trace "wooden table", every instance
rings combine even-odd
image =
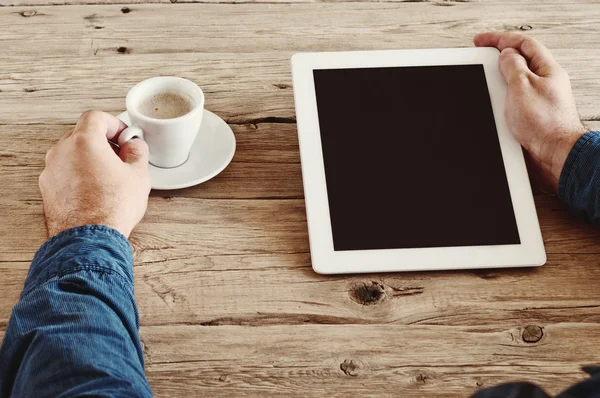
[[[600,233],[569,215],[554,196],[535,196],[548,256],[547,266],[535,269],[384,274],[322,277],[311,270],[289,61],[293,52],[469,46],[475,33],[487,30],[525,31],[544,41],[570,73],[580,114],[592,129],[600,126],[600,1],[526,0],[341,2],[209,0],[185,4],[176,0],[142,4],[122,4],[116,0],[19,0],[0,0],[0,53],[0,338],[21,290],[33,253],[46,240],[38,182],[46,151],[86,109],[97,108],[116,114],[123,110],[125,93],[134,83],[155,75],[178,75],[195,81],[206,90],[206,107],[226,119],[236,134],[238,149],[232,164],[213,181],[186,190],[152,192],[146,217],[130,237],[135,251],[135,285],[148,378],[156,396],[243,395],[326,395],[465,396],[479,388],[513,380],[526,380],[543,384],[553,394],[586,377],[579,366],[600,362]]]

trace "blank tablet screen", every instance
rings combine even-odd
[[[520,241],[486,81],[482,64],[447,66],[399,67],[313,70],[334,246],[334,250],[355,250],[521,244]]]

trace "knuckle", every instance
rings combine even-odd
[[[526,36],[522,44],[523,48],[528,47],[526,48],[531,49],[541,45],[541,43],[535,38],[530,36]]]
[[[529,83],[529,78],[526,73],[519,72],[512,74],[509,84],[515,85],[522,86]]]
[[[75,149],[82,148],[86,148],[90,146],[90,134],[80,130],[75,130],[71,136],[71,138],[73,145]]]
[[[506,49],[501,52],[500,56],[500,60],[505,62],[508,61],[517,59],[520,55],[515,49],[509,48],[511,49]]]
[[[80,117],[81,120],[91,120],[99,118],[102,114],[104,112],[97,110],[88,110],[83,113],[82,114]]]

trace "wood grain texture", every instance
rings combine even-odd
[[[0,0],[0,7],[5,6],[50,6],[73,5],[123,5],[126,9],[121,12],[126,13],[131,12],[131,5],[148,4],[161,4],[184,3],[207,4],[205,3],[222,4],[235,4],[256,3],[279,4],[310,3],[330,3],[353,2],[404,3],[426,3],[432,6],[439,7],[451,7],[458,6],[464,3],[472,3],[469,5],[475,5],[483,0],[420,0],[416,1],[412,0],[351,0],[347,1],[343,0]],[[575,3],[581,3],[581,0],[540,0],[536,2],[537,5],[541,3],[557,7],[573,5]],[[504,4],[512,7],[521,6],[525,3],[533,3],[532,1],[516,0],[484,0],[486,4]]]
[[[46,238],[38,182],[46,151],[87,109],[96,108],[117,114],[123,110],[126,91],[139,80],[156,75],[179,75],[196,81],[207,93],[206,107],[224,118],[236,133],[237,152],[229,168],[210,182],[184,190],[151,193],[147,215],[131,237],[135,258],[135,291],[140,313],[148,377],[156,396],[286,396],[466,396],[480,388],[508,381],[526,380],[540,383],[554,394],[585,377],[579,366],[600,363],[600,267],[600,233],[568,213],[555,197],[540,195],[535,198],[549,261],[544,267],[528,269],[322,276],[311,270],[289,59],[294,52],[471,46],[473,34],[487,30],[527,32],[546,43],[571,76],[578,109],[591,129],[600,129],[600,81],[599,2],[578,0],[385,1],[239,0],[176,0],[201,4],[173,4],[167,0],[0,0],[0,70],[0,340],[24,282],[32,256]]]
[[[140,80],[156,75],[177,75],[191,79],[203,87],[207,97],[206,108],[214,112],[232,124],[258,125],[264,123],[295,124],[295,115],[289,58],[293,51],[283,53],[207,54],[132,54],[125,56],[109,55],[98,57],[87,55],[75,58],[65,57],[41,58],[32,65],[30,56],[7,57],[5,65],[0,71],[0,124],[74,124],[81,113],[89,109],[101,109],[116,115],[124,110],[124,99],[128,89]],[[600,120],[600,100],[597,94],[600,90],[600,72],[596,65],[600,64],[600,48],[584,50],[554,50],[555,56],[571,75],[573,89],[580,114],[584,120]],[[281,126],[282,130],[296,126]],[[465,38],[465,46],[471,36]]]
[[[527,343],[522,340],[524,324],[507,327],[455,327],[387,325],[273,326],[261,328],[230,326],[216,328],[194,326],[164,327],[142,327],[141,332],[148,364],[147,371],[155,392],[160,395],[178,396],[189,394],[244,394],[283,393],[314,396],[351,394],[357,395],[422,396],[467,396],[478,388],[502,381],[526,379],[543,383],[554,393],[585,377],[578,364],[598,360],[595,346],[590,341],[600,339],[600,329],[597,325],[566,323],[542,327],[543,337],[536,343]],[[572,345],[574,331],[589,338],[576,347]],[[572,354],[578,361],[568,359]]]
[[[315,274],[310,268],[310,254],[179,255],[174,253],[169,260],[142,263],[138,261],[135,269],[136,281],[135,289],[142,325],[195,325],[214,326],[237,325],[246,326],[322,324],[384,324],[470,326],[476,318],[486,325],[502,325],[523,322],[542,324],[565,322],[598,323],[600,319],[600,270],[597,265],[598,255],[549,254],[548,263],[541,268],[516,270],[497,270],[367,275],[328,277]],[[24,263],[19,267],[5,267],[6,263],[0,263],[3,276],[3,288],[0,292],[0,302],[5,303],[0,310],[0,325],[7,325],[11,306],[16,303],[25,278],[28,264]]]
[[[420,397],[425,396],[448,397],[465,397],[480,388],[517,380],[528,380],[545,386],[550,393],[557,393],[573,383],[587,378],[580,369],[580,363],[592,363],[597,360],[595,350],[600,331],[597,325],[574,323],[562,323],[539,327],[542,337],[534,343],[525,342],[526,333],[533,325],[459,327],[384,325],[285,325],[261,327],[235,326],[208,327],[204,326],[148,326],[141,329],[148,378],[156,396],[271,396],[284,394],[288,396],[341,396],[354,395]],[[573,334],[584,337],[572,351]],[[570,360],[571,354],[582,362]]]
[[[121,6],[101,5],[57,7],[0,7],[0,23],[12,28],[0,31],[3,55],[35,55],[39,57],[109,55],[123,57],[136,54],[211,53],[237,54],[277,52],[278,58],[299,51],[339,51],[343,50],[470,46],[475,33],[488,30],[508,30],[533,34],[552,49],[598,49],[600,45],[595,39],[600,29],[596,24],[598,3],[594,1],[571,2],[560,5],[537,2],[523,2],[519,5],[508,6],[503,2],[456,3],[454,7],[436,7],[427,2],[393,3],[253,4],[142,4],[130,7],[130,12],[123,14]],[[33,40],[39,45],[30,46]]]
[[[377,4],[363,3],[275,5],[246,4],[234,5],[195,4],[167,5],[138,5],[125,14],[116,6],[83,6],[26,8],[10,7],[0,8],[0,24],[12,28],[0,31],[0,53],[6,61],[0,73],[0,120],[4,123],[72,123],[84,110],[95,108],[117,113],[124,108],[123,99],[128,89],[139,80],[159,74],[178,75],[192,79],[205,89],[207,96],[206,106],[232,123],[249,124],[269,118],[294,122],[294,114],[289,57],[297,51],[326,51],[468,46],[477,32],[488,30],[519,30],[519,26],[534,26],[530,32],[554,50],[558,59],[572,75],[574,90],[582,117],[587,120],[600,120],[600,102],[596,93],[600,92],[600,43],[594,38],[600,34],[596,18],[597,3],[561,4],[559,14],[555,4],[524,4],[520,7],[511,7],[498,3],[458,3],[453,7],[434,7],[426,3]],[[329,15],[337,15],[333,24]],[[168,11],[169,18],[160,17]]]
[[[275,53],[243,54],[218,54],[218,61],[213,54],[170,54],[166,63],[164,54],[128,55],[126,59],[120,56],[44,59],[31,66],[30,56],[9,57],[10,61],[0,72],[0,124],[73,124],[82,112],[88,109],[101,109],[116,115],[125,109],[124,99],[128,89],[140,80],[156,74],[179,75],[195,81],[202,86],[207,96],[206,107],[232,124],[258,125],[264,123],[291,124],[295,123],[295,115],[289,58],[291,52],[278,57]],[[600,101],[597,94],[600,90],[600,73],[596,67],[600,62],[600,49],[588,50],[555,50],[556,57],[571,75],[573,90],[581,116],[586,120],[599,120]],[[89,76],[101,76],[90,80]],[[295,128],[291,125],[280,128]]]

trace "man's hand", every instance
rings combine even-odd
[[[476,36],[474,42],[477,47],[496,47],[501,51],[499,67],[508,85],[505,112],[508,127],[528,153],[530,166],[534,167],[533,173],[539,176],[543,185],[556,192],[561,171],[568,155],[574,144],[586,131],[578,115],[572,92],[569,78],[566,72],[556,61],[547,48],[534,38],[512,33],[484,33]]]
[[[142,218],[146,210],[150,186],[148,170],[148,147],[144,141],[137,139],[127,142],[116,154],[108,140],[114,139],[126,126],[114,116],[98,111],[88,111],[81,116],[74,130],[63,137],[46,155],[46,167],[40,176],[39,183],[43,199],[47,228],[50,237],[70,228],[87,224],[99,224],[114,228],[127,237]]]

